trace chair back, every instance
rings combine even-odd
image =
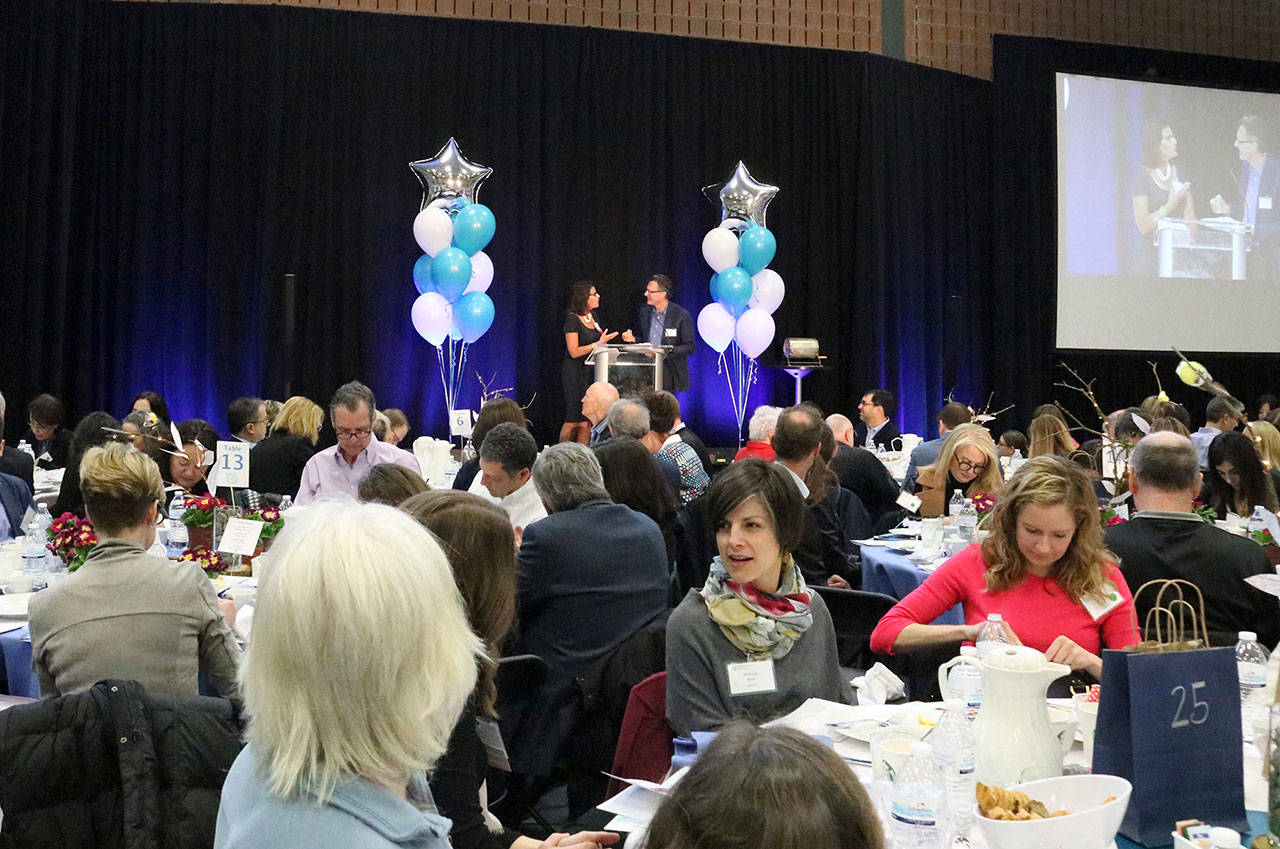
[[[715,540],[715,531],[707,517],[705,497],[700,497],[679,508],[676,519],[676,574],[678,585],[675,594],[677,604],[690,589],[702,587],[705,583],[712,560],[718,553]]]
[[[665,700],[667,675],[665,671],[651,675],[632,688],[627,704],[610,773],[614,775],[658,782],[662,780],[669,768],[673,750],[672,738],[674,734],[665,717]],[[607,794],[612,797],[627,785],[611,779]]]
[[[874,664],[876,657],[870,650],[870,635],[880,620],[897,602],[893,597],[883,594],[823,586],[813,586],[814,590],[822,597],[830,613],[836,635],[839,660],[842,667],[864,670]]]
[[[528,708],[542,688],[546,680],[548,672],[547,664],[541,657],[530,654],[523,654],[499,658],[496,675],[496,701],[495,708],[499,715],[504,717],[521,713]]]

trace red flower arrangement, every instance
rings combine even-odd
[[[195,562],[211,578],[225,574],[231,566],[222,554],[205,547],[195,549],[188,549],[179,556],[178,561]]]
[[[89,553],[99,542],[92,523],[88,518],[81,518],[67,511],[53,521],[46,532],[49,541],[45,547],[65,562],[69,571],[75,571],[83,564]]]
[[[980,517],[989,513],[994,507],[996,503],[996,498],[990,494],[984,493],[978,493],[971,498],[974,509]]]
[[[189,528],[198,527],[212,527],[214,522],[214,512],[216,508],[226,506],[226,501],[215,496],[206,495],[194,498],[188,497],[185,510],[180,518],[181,522]]]

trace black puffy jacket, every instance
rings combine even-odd
[[[227,700],[195,696],[148,695],[138,682],[104,680],[85,692],[0,710],[0,847],[28,849],[167,849],[179,847],[211,847],[222,783],[241,747],[239,724]]]

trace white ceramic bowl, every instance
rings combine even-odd
[[[1050,811],[1065,809],[1073,812],[1067,815],[1039,820],[1015,821],[992,820],[982,816],[975,805],[974,820],[991,849],[1104,849],[1112,843],[1124,816],[1131,793],[1131,783],[1120,777],[1099,774],[1063,776],[1022,783],[1009,788],[1026,793],[1031,798],[1043,802]],[[1110,796],[1117,797],[1104,805],[1103,800]]]

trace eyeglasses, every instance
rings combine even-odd
[[[371,429],[350,430],[344,429],[335,429],[338,440],[362,439],[370,436],[372,432]]]
[[[155,523],[157,527],[163,527],[167,520],[163,506],[163,499],[156,499],[156,519]]]
[[[988,466],[987,462],[975,463],[963,458],[959,458],[955,462],[958,470],[962,472],[968,472],[973,471],[980,474],[986,470]]]
[[[666,290],[659,288],[652,289],[647,288],[643,291],[647,295],[652,294],[656,294]]]

